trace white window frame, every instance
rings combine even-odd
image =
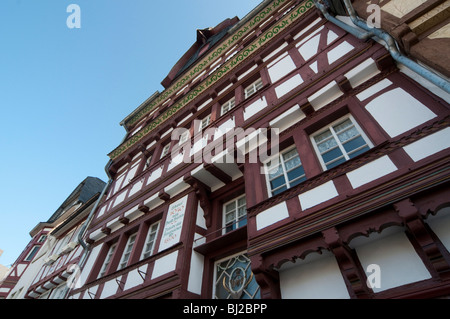
[[[170,150],[171,143],[169,141],[169,143],[165,145],[161,153],[160,159],[161,159],[167,155],[169,154],[169,150]]]
[[[235,97],[232,97],[232,98],[223,104],[221,106],[221,116],[222,116],[232,110],[235,106]]]
[[[147,235],[140,258],[141,260],[149,257],[153,255],[157,238],[159,231],[160,225],[160,221],[158,221],[149,226],[149,227]],[[148,244],[150,244],[149,240],[154,233],[154,237],[152,242],[151,243],[151,247],[148,249],[146,249]],[[156,229],[154,229],[155,227],[156,225]],[[148,254],[148,256],[144,255]]]
[[[37,254],[40,248],[40,246],[38,245],[34,245],[24,260],[25,261],[32,261]]]
[[[226,227],[227,229],[226,220],[226,206],[234,202],[236,204],[235,209],[235,214],[233,224],[237,224],[239,222],[239,218],[238,213],[240,207],[243,207],[242,205],[240,206],[238,204],[240,199],[245,198],[246,201],[244,206],[246,209],[247,202],[245,194],[240,196],[239,196],[223,204],[223,216],[222,221],[223,219],[222,226],[222,233],[224,234],[228,233],[232,231],[227,232]],[[236,226],[236,229],[241,228]],[[247,214],[247,212],[244,213]]]
[[[266,177],[266,181],[267,189],[269,197],[277,196],[272,194],[271,181],[269,175],[269,170],[267,164],[268,163],[272,161],[278,157],[278,163],[280,163],[282,167],[282,169],[286,184],[286,190],[290,189],[291,187],[291,183],[296,181],[304,177],[306,178],[306,173],[296,178],[292,181],[289,181],[288,174],[291,171],[298,168],[299,167],[303,167],[303,164],[301,160],[300,155],[295,145],[293,145],[284,149],[276,155],[272,157],[268,160],[264,162],[264,165]],[[283,155],[293,150],[295,148],[300,159],[300,166],[297,166],[292,169],[288,171],[286,168],[285,162],[283,158]]]
[[[117,243],[114,243],[109,247],[107,255],[103,263],[100,271],[98,277],[99,278],[103,277],[106,273],[116,249]]]
[[[127,243],[122,254],[121,260],[119,264],[118,269],[119,270],[123,269],[128,266],[135,242],[136,242],[137,233],[134,233],[128,237]]]
[[[38,243],[42,243],[43,242],[47,239],[47,235],[41,235],[38,240]]]
[[[260,78],[245,88],[244,92],[245,96],[245,100],[246,99],[257,93],[263,86],[262,79]]]
[[[211,121],[211,114],[208,115],[202,119],[200,124],[201,124],[199,128],[199,132],[203,131],[206,127],[210,125]]]
[[[360,135],[351,139],[354,139],[360,136],[363,138],[367,145],[370,149],[374,147],[373,144],[359,124],[350,113],[347,115],[342,117],[336,120],[324,127],[314,133],[310,135],[310,139],[315,151],[317,156],[324,171],[328,171],[327,165],[324,161],[321,153],[318,147],[316,142],[315,137],[323,133],[328,130],[332,133],[332,135],[336,142],[346,161],[351,160],[345,149],[339,138],[334,130],[333,126],[336,126],[338,123],[343,122],[348,119],[350,119],[352,123],[357,130]],[[336,160],[328,163],[328,166]],[[362,146],[358,148],[361,149],[366,146]]]
[[[180,135],[179,140],[179,145],[181,145],[187,142],[190,138],[190,132],[191,131],[187,130],[185,131]]]

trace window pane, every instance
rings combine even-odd
[[[283,174],[283,170],[281,165],[281,163],[278,167],[273,169],[269,171],[269,179],[271,180]],[[270,164],[271,163],[267,164],[270,165]]]
[[[371,149],[367,146],[364,147],[350,154],[349,155],[350,158],[353,158]]]
[[[345,162],[346,161],[345,157],[342,157],[342,158],[330,164],[326,165],[327,169],[330,169],[340,164]]]
[[[226,214],[225,220],[226,224],[231,223],[229,222],[234,222],[235,218],[235,215],[234,210],[233,212]]]
[[[243,218],[239,219],[238,226],[238,228],[242,227],[246,225],[247,225],[247,218],[245,215]]]
[[[339,140],[343,143],[355,137],[360,135],[356,127],[351,127],[353,128],[349,128],[349,129],[342,132],[338,133]]]
[[[238,201],[238,205],[239,207],[247,205],[246,204],[246,198],[244,197],[240,198]]]
[[[286,183],[286,181],[284,175],[281,176],[275,179],[270,182],[271,188],[272,190],[285,185]]]
[[[346,119],[346,120],[334,126],[333,127],[333,128],[337,134],[338,133],[353,125],[350,119]]]
[[[339,146],[334,138],[330,138],[324,141],[319,144],[317,144],[319,150],[321,154],[333,148]]]
[[[316,143],[320,143],[320,142],[325,140],[326,139],[332,137],[332,134],[330,130],[328,130],[324,132],[316,136],[315,136],[314,140],[315,138]]]
[[[362,146],[366,145],[366,143],[362,136],[360,136],[348,142],[343,144],[344,148],[346,151],[348,153]]]
[[[327,163],[344,155],[342,154],[341,150],[337,147],[335,147],[335,148],[323,154],[322,155],[324,162]]]
[[[246,216],[246,208],[244,205],[242,208],[241,206],[238,210],[238,218],[243,217],[241,216]]]
[[[227,213],[228,213],[235,210],[236,208],[236,204],[234,201],[232,202],[228,204],[227,204],[225,209]]]
[[[271,194],[275,195],[279,194],[286,190],[288,188],[285,186],[281,188],[271,192],[273,193]]]
[[[301,166],[301,162],[299,157],[298,156],[286,162],[285,163],[286,170],[289,171],[299,166]]]
[[[286,175],[288,175],[288,179],[289,181],[293,181],[295,179],[300,177],[301,176],[305,175],[304,168],[301,166],[291,171]],[[292,187],[292,183],[290,183],[291,185]]]

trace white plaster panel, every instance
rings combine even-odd
[[[132,187],[130,191],[129,196],[132,196],[133,195],[142,189],[143,184],[143,180],[140,180],[136,182]]]
[[[328,63],[331,64],[333,63],[354,49],[354,47],[350,44],[348,42],[344,41],[336,47],[327,53],[328,57]]]
[[[305,61],[309,60],[311,58],[315,55],[317,54],[320,40],[320,34],[317,35],[308,40],[298,48],[299,53],[301,54]]]
[[[437,236],[445,247],[450,251],[450,207],[446,207],[438,211],[435,216],[429,216],[426,222]]]
[[[145,265],[140,267],[129,272],[127,278],[124,288],[124,290],[127,290],[135,287],[143,283],[144,282],[142,278],[146,272],[149,265]],[[139,273],[138,270],[142,272],[142,277]]]
[[[342,95],[343,95],[343,93],[335,81],[331,82],[309,97],[308,96],[308,100],[313,107],[316,111],[320,109],[329,103],[333,101]]]
[[[304,28],[297,34],[293,37],[294,39],[295,40],[302,36],[304,34],[308,32],[309,30],[323,20],[321,19],[323,18],[318,18],[309,25]],[[323,28],[322,26],[321,29]]]
[[[277,61],[268,67],[268,73],[273,84],[282,78],[292,71],[296,69],[296,66],[291,57],[287,54],[283,56],[281,60]]]
[[[298,259],[295,264],[285,266],[279,271],[281,295],[283,299],[350,299],[346,286],[335,257],[330,252],[325,252],[322,256],[316,253],[312,253],[306,256],[305,260]]]
[[[397,170],[397,168],[387,155],[382,157],[363,166],[346,174],[353,188],[357,188]]]
[[[355,249],[362,266],[365,270],[369,269],[369,265],[378,265],[380,268],[380,286],[372,288],[374,292],[378,292],[411,283],[431,278],[431,276],[420,258],[417,254],[401,227],[389,227],[380,233],[373,233],[368,237],[361,236],[354,239],[350,242],[350,246]]]
[[[204,212],[199,202],[198,206],[196,220],[196,225],[204,229],[207,229],[206,225],[206,221],[204,217]]]
[[[299,198],[302,209],[305,210],[320,204],[338,196],[338,193],[333,181],[330,181],[306,192],[298,196]]]
[[[189,291],[196,294],[201,295],[201,289],[203,280],[204,256],[197,252],[193,250],[192,253],[191,257],[189,277],[188,284],[188,291]]]
[[[394,137],[414,128],[427,121],[436,117],[436,115],[432,111],[401,88],[397,88],[387,92],[376,98],[367,104],[366,108],[389,135],[389,136]]]
[[[21,276],[23,272],[26,267],[26,265],[24,264],[18,264],[16,268],[17,276],[21,277],[19,276]]]
[[[156,260],[154,266],[153,272],[151,278],[152,279],[159,277],[176,269],[176,265],[178,256],[178,251],[169,254]]]
[[[256,102],[254,102],[245,108],[243,116],[245,121],[262,110],[267,107],[267,102],[265,97],[264,96],[261,98],[254,101]]]
[[[306,117],[302,110],[301,110],[299,105],[298,104],[293,107],[289,109],[276,118],[271,121],[269,123],[272,128],[278,128],[280,133],[281,132],[285,130],[296,123],[297,123]]]
[[[123,202],[126,197],[128,190],[126,190],[121,193],[115,198],[113,207],[117,206],[118,205]]]
[[[109,297],[117,292],[118,288],[118,284],[116,281],[116,279],[113,279],[104,283],[103,289],[101,293],[100,299],[104,299]],[[118,281],[121,281],[121,278],[118,278]]]
[[[450,128],[447,128],[421,139],[403,148],[411,158],[416,162],[425,158],[438,152],[450,148]]]
[[[373,85],[367,89],[357,95],[357,98],[361,101],[363,101],[375,94],[379,92],[387,87],[393,83],[391,81],[387,79],[383,79],[383,80]]]
[[[283,96],[293,90],[304,82],[300,75],[298,73],[286,81],[276,87],[275,90],[277,97],[279,98]]]
[[[147,184],[148,185],[155,181],[156,180],[160,177],[161,177],[162,171],[163,170],[162,167],[158,167],[160,168],[155,169],[151,174],[148,179]]]
[[[361,63],[357,66],[349,71],[344,75],[349,81],[352,87],[356,87],[365,82],[376,75],[381,72],[378,68],[375,62],[371,57]]]
[[[85,292],[82,299],[93,299],[97,292],[99,286],[98,285],[93,287],[92,287],[85,291]]]
[[[288,208],[287,207],[286,202],[283,202],[266,210],[260,213],[256,216],[256,220],[257,228],[258,231],[284,219],[288,218],[289,216]]]
[[[83,286],[90,272],[91,271],[100,251],[104,244],[100,245],[98,245],[93,248],[87,260],[85,265],[82,270],[79,278],[80,280],[80,285]]]

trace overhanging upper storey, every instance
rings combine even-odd
[[[207,36],[199,34],[201,44],[202,38],[204,42],[201,48],[198,43],[195,51],[191,48],[173,69],[164,83],[169,86],[151,102],[137,112],[124,123],[126,128],[133,133],[129,138],[110,153],[109,157],[113,160],[126,153],[129,149],[138,144],[144,138],[149,136],[158,128],[174,119],[188,104],[194,107],[195,103],[205,97],[207,90],[213,86],[218,85],[225,76],[230,74],[247,59],[255,57],[258,52],[272,40],[279,37],[302,16],[314,7],[314,2],[310,0],[304,1],[277,0],[263,2],[241,21],[234,24],[232,20],[221,26],[221,30],[229,29],[220,39],[214,38],[221,32],[211,34]],[[204,45],[213,39],[217,40],[212,49],[206,47],[206,53],[202,52]],[[278,18],[273,17],[278,14]]]

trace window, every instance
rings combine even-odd
[[[29,261],[33,260],[33,259],[38,251],[40,247],[41,246],[34,246],[31,250],[27,256],[24,261]]]
[[[179,145],[181,145],[188,141],[190,137],[190,133],[189,130],[184,131],[180,136],[179,139]]]
[[[160,158],[162,159],[164,157],[169,153],[170,147],[170,143],[167,143],[169,144],[165,145],[162,151],[161,156]]]
[[[279,155],[277,159],[278,163],[276,162],[270,161],[265,164],[269,191],[270,191],[272,196],[276,195],[292,187],[297,185],[306,180],[305,172],[300,159],[297,149],[294,147],[286,150]],[[276,168],[272,166],[277,165]]]
[[[41,235],[38,241],[38,243],[41,243],[45,241],[47,237],[47,235]]]
[[[207,127],[210,123],[211,119],[211,115],[210,114],[201,120],[201,124],[199,130],[200,131],[201,131]]]
[[[260,289],[251,270],[251,264],[248,255],[245,253],[216,262],[215,267],[214,294],[213,299],[260,299]]]
[[[232,200],[224,205],[224,211],[223,215],[224,221],[224,232],[227,233],[231,231],[246,225],[247,223],[246,204],[246,200],[245,195]]]
[[[226,102],[221,106],[221,116],[225,114],[235,107],[235,99],[233,96],[233,98]]]
[[[108,253],[103,264],[100,272],[98,278],[103,277],[106,273],[108,267],[110,263],[115,250],[117,244],[112,244],[114,245],[111,245],[108,251]]]
[[[144,259],[152,255],[153,253],[154,248],[159,227],[160,223],[159,221],[150,226],[148,232],[148,233],[144,247],[142,252],[141,259]]]
[[[152,155],[151,155],[146,159],[145,168],[146,169],[150,166],[152,158]]]
[[[134,234],[129,237],[124,251],[122,257],[121,261],[118,268],[119,270],[125,268],[127,265],[133,248],[136,237],[137,234]]]
[[[353,118],[352,116],[348,116],[333,123],[312,136],[313,144],[318,155],[324,170],[330,169],[369,150],[372,146],[369,140]]]
[[[259,79],[247,87],[245,89],[245,97],[246,99],[254,94],[260,89],[263,87],[263,84],[261,79]]]

